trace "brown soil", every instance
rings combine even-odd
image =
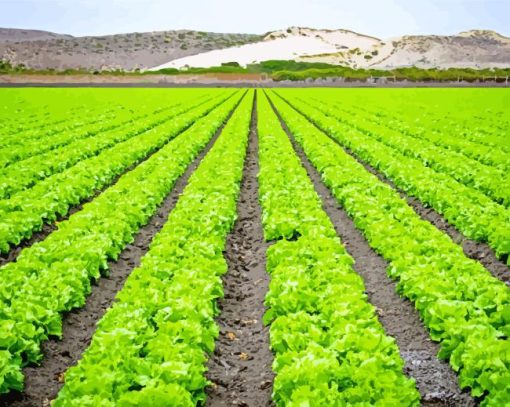
[[[207,406],[272,406],[271,397],[273,375],[271,368],[273,356],[269,348],[268,328],[263,326],[262,319],[265,309],[263,302],[268,288],[269,277],[265,271],[265,255],[268,245],[264,240],[262,228],[260,208],[258,202],[258,140],[256,128],[256,99],[254,104],[249,142],[238,204],[238,218],[233,230],[227,239],[225,256],[228,264],[228,272],[223,279],[225,296],[220,302],[221,313],[217,321],[220,327],[220,335],[217,341],[215,351],[208,364],[209,371],[207,377],[214,383],[208,390]]]
[[[350,255],[354,258],[355,262],[354,268],[363,278],[370,303],[375,306],[379,319],[387,334],[395,338],[402,357],[405,362],[405,373],[416,380],[417,387],[422,397],[422,405],[429,406],[473,406],[477,403],[466,393],[459,389],[456,376],[447,363],[436,358],[439,346],[430,339],[429,335],[412,303],[406,299],[399,297],[396,291],[396,282],[387,277],[386,270],[388,264],[382,257],[372,250],[360,231],[356,228],[352,220],[340,206],[326,186],[322,183],[320,175],[307,158],[303,151],[279,116],[282,127],[287,133],[306,170],[323,202],[323,207],[333,223],[336,231]]]
[[[140,264],[140,260],[148,250],[153,237],[158,233],[165,223],[169,214],[175,206],[187,183],[189,178],[219,136],[224,126],[222,125],[201,153],[197,156],[184,173],[177,181],[173,189],[160,206],[157,212],[153,215],[148,224],[141,228],[135,237],[135,241],[127,246],[121,253],[117,262],[109,262],[109,276],[98,280],[94,286],[85,306],[79,309],[65,314],[63,320],[63,340],[53,338],[43,343],[42,348],[44,357],[40,366],[28,366],[23,371],[25,378],[25,388],[23,392],[14,392],[0,396],[0,407],[48,407],[50,400],[54,399],[63,384],[62,379],[63,373],[80,359],[81,355],[89,345],[96,328],[96,324],[113,302],[116,294],[123,286],[125,281],[133,269]],[[238,103],[228,116],[226,123],[238,105]]]

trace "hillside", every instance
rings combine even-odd
[[[489,68],[494,67],[510,67],[510,38],[505,37],[493,31],[483,30],[472,30],[453,36],[405,36],[392,42],[393,47],[387,55],[370,65],[374,67],[389,68],[412,65],[422,68],[440,67],[444,68],[455,67]]]
[[[27,67],[37,69],[44,69],[51,68],[60,70],[70,68],[99,69],[117,69],[130,70],[146,68],[160,64],[170,60],[201,53],[215,49],[221,49],[260,40],[261,36],[249,34],[231,34],[213,33],[185,30],[119,34],[115,35],[76,37],[32,30],[0,29],[0,59],[6,60],[13,65],[23,64]]]
[[[347,30],[330,30],[299,27],[291,27],[262,35],[246,34],[225,34],[183,30],[80,37],[33,30],[0,29],[0,58],[15,66],[20,64],[33,69],[48,69],[83,68],[89,70],[121,69],[125,70],[200,67],[218,66],[228,62],[237,62],[242,66],[268,60],[292,60],[304,62],[319,62],[356,68],[374,68],[387,69],[414,66],[425,68],[471,67],[475,68],[510,67],[510,39],[493,31],[485,30],[472,30],[449,36],[427,35],[408,35],[387,39],[381,39]]]

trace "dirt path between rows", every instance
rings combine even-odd
[[[268,327],[264,327],[262,320],[265,309],[263,302],[268,289],[269,277],[265,270],[265,254],[269,244],[264,241],[261,219],[261,211],[258,201],[258,146],[256,104],[256,98],[254,103],[249,141],[238,205],[238,218],[233,230],[227,239],[225,256],[228,264],[228,273],[223,277],[225,298],[219,302],[221,313],[217,321],[220,327],[220,332],[215,351],[208,364],[208,379],[214,383],[208,390],[207,405],[212,407],[227,406],[242,406],[259,407],[272,405],[271,398],[273,375],[271,368],[273,356],[269,348],[269,340]]]
[[[509,286],[510,286],[510,269],[504,262],[496,257],[494,250],[485,243],[477,242],[466,237],[453,226],[446,221],[436,210],[430,207],[426,207],[418,198],[410,196],[404,191],[397,186],[376,169],[358,157],[353,151],[337,142],[334,138],[330,137],[336,143],[361,164],[363,165],[366,170],[374,175],[381,181],[393,188],[413,209],[419,215],[421,219],[430,223],[450,237],[455,244],[461,246],[466,256],[481,263],[492,275]]]
[[[45,239],[50,234],[58,228],[57,224],[67,220],[73,214],[81,210],[84,204],[92,201],[104,191],[109,188],[115,185],[122,176],[132,170],[155,154],[178,136],[177,134],[176,136],[169,139],[160,147],[155,149],[128,167],[126,169],[116,176],[108,184],[103,186],[103,188],[98,190],[91,196],[84,199],[78,204],[70,206],[67,214],[63,216],[57,216],[56,222],[48,223],[44,223],[41,231],[34,232],[30,238],[22,240],[17,246],[12,246],[9,252],[4,254],[0,253],[0,267],[1,267],[10,262],[15,262],[22,250]],[[193,123],[181,130],[180,134],[188,129]],[[138,135],[133,137],[137,137],[146,132],[144,131]]]
[[[301,147],[296,141],[272,104],[283,128],[289,137],[316,190],[323,202],[323,206],[348,252],[355,260],[354,270],[363,278],[370,303],[375,306],[379,319],[387,334],[395,338],[405,365],[405,373],[416,380],[417,387],[422,397],[422,406],[475,406],[476,402],[467,393],[460,390],[457,383],[457,377],[446,362],[438,360],[436,355],[439,350],[438,344],[432,342],[412,303],[406,299],[399,297],[396,291],[396,283],[386,275],[387,261],[372,250],[363,235],[355,226],[353,221],[340,206],[329,190],[322,182],[320,175],[310,162]]]
[[[206,146],[177,181],[174,187],[147,224],[138,232],[133,243],[128,245],[121,253],[117,262],[108,262],[110,276],[99,279],[93,287],[84,307],[68,313],[63,317],[63,340],[51,339],[42,344],[44,357],[40,366],[29,366],[22,370],[25,376],[25,389],[22,393],[12,392],[6,395],[0,396],[0,407],[49,407],[51,400],[55,398],[58,392],[63,385],[62,374],[70,367],[76,364],[84,351],[89,345],[96,328],[96,324],[113,302],[116,294],[123,286],[125,281],[135,267],[139,265],[141,259],[149,249],[150,244],[154,236],[160,231],[174,207],[188,182],[188,179],[211,148],[240,102],[239,102],[230,113],[225,123],[220,127]]]

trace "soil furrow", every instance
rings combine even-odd
[[[4,254],[0,253],[0,267],[1,267],[10,262],[16,261],[17,258],[23,249],[43,240],[50,234],[58,228],[58,224],[68,219],[73,214],[81,210],[84,204],[92,201],[104,191],[109,188],[114,186],[122,176],[136,168],[136,167],[149,159],[160,150],[166,146],[170,142],[178,137],[182,133],[192,126],[192,123],[186,127],[177,135],[169,139],[160,147],[149,153],[145,156],[125,169],[123,172],[114,177],[112,181],[98,190],[91,196],[82,200],[79,204],[71,205],[66,215],[57,217],[56,221],[52,223],[44,223],[41,231],[34,232],[30,238],[22,240],[18,245],[12,246],[9,252]]]
[[[269,278],[265,270],[265,254],[269,244],[264,241],[261,219],[261,211],[258,201],[258,146],[256,104],[256,97],[254,103],[249,141],[237,209],[238,217],[233,230],[227,238],[225,253],[228,265],[228,272],[223,278],[225,298],[219,302],[221,313],[217,320],[220,330],[220,335],[217,341],[215,351],[208,363],[208,378],[213,384],[208,390],[207,406],[272,406],[271,398],[273,375],[271,368],[273,357],[269,347],[269,338],[268,327],[263,327],[262,318],[265,311],[264,300],[268,288]]]
[[[189,166],[185,172],[176,182],[172,190],[167,196],[149,222],[139,230],[133,243],[126,246],[119,256],[118,262],[108,262],[109,276],[101,278],[92,287],[92,292],[88,297],[84,307],[65,314],[63,321],[63,335],[62,340],[53,338],[43,343],[42,348],[44,357],[40,366],[28,366],[23,371],[25,378],[25,388],[23,392],[12,392],[6,395],[0,396],[0,407],[48,407],[63,385],[63,373],[80,359],[81,355],[89,345],[96,328],[96,324],[113,302],[116,294],[123,286],[125,281],[134,268],[138,266],[142,257],[146,254],[153,238],[163,226],[178,200],[188,182],[189,178],[212,147],[229,119],[240,103],[240,100],[229,114],[223,125],[218,129],[207,145]]]
[[[457,383],[457,376],[445,361],[440,361],[436,356],[439,350],[438,344],[431,341],[429,335],[412,303],[406,299],[399,297],[396,291],[396,282],[390,279],[385,272],[389,264],[371,248],[361,232],[355,226],[353,221],[340,206],[327,187],[323,184],[320,175],[310,162],[302,149],[293,136],[273,105],[272,105],[284,129],[323,202],[323,206],[348,252],[355,260],[354,269],[363,277],[369,302],[375,306],[379,319],[387,334],[395,338],[405,365],[405,373],[416,380],[417,387],[422,397],[422,406],[475,406],[476,403],[467,392],[461,391]]]
[[[413,209],[419,215],[421,219],[427,221],[446,234],[451,238],[453,242],[461,246],[466,256],[481,263],[492,275],[501,281],[510,286],[510,270],[504,261],[498,259],[493,249],[486,243],[478,242],[466,237],[453,226],[446,221],[435,209],[426,206],[417,198],[409,195],[381,173],[373,167],[361,159],[348,148],[342,146],[332,138],[330,138],[334,141],[356,160],[363,165],[365,169],[377,177],[381,181],[393,188]]]
[[[493,249],[486,243],[480,242],[467,238],[452,225],[447,222],[435,209],[425,206],[419,199],[409,195],[387,178],[380,172],[360,158],[350,149],[344,146],[315,124],[311,122],[315,127],[326,135],[347,153],[362,165],[368,171],[377,177],[381,181],[385,183],[398,192],[401,198],[406,200],[407,202],[422,219],[430,223],[440,230],[444,232],[457,244],[461,246],[466,256],[481,263],[492,275],[501,281],[510,286],[510,270],[504,260],[498,259]]]

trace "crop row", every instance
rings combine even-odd
[[[216,300],[223,295],[221,276],[228,270],[223,254],[226,236],[233,226],[236,218],[236,207],[246,150],[253,99],[251,91],[226,125],[215,144],[194,173],[166,223],[153,240],[140,266],[133,271],[117,296],[117,300],[100,321],[91,344],[76,367],[70,368],[65,377],[65,384],[53,407],[93,405],[123,407],[144,405],[151,406],[193,406],[205,399],[204,389],[208,382],[204,377],[207,354],[213,351],[218,329],[214,319],[218,312]]]
[[[483,164],[460,153],[437,146],[424,138],[409,136],[372,120],[366,113],[350,110],[339,110],[335,104],[320,105],[314,102],[310,104],[329,116],[333,117],[348,127],[351,127],[400,152],[419,161],[425,166],[429,167],[436,171],[450,176],[461,183],[474,189],[478,190],[496,202],[502,204],[506,207],[510,206],[510,172]]]
[[[428,131],[449,137],[451,136],[474,143],[480,146],[492,147],[494,149],[504,149],[510,153],[509,126],[510,117],[507,112],[508,96],[504,90],[496,89],[489,90],[485,89],[454,90],[436,89],[428,89],[398,90],[394,89],[370,94],[358,95],[345,102],[350,105],[366,107],[375,112],[391,112],[407,123],[426,127]]]
[[[426,140],[438,146],[457,152],[501,171],[510,171],[510,154],[498,147],[488,146],[479,143],[462,137],[463,133],[463,129],[454,127],[453,129],[447,128],[440,129],[431,128],[430,122],[415,122],[406,120],[401,116],[397,116],[380,108],[377,111],[369,110],[364,107],[357,107],[358,110],[379,124],[396,130],[403,134],[419,139]],[[439,113],[430,120],[436,120]]]
[[[42,128],[41,122],[46,121],[50,123],[58,124],[68,120],[76,113],[85,109],[94,109],[100,102],[99,98],[90,97],[95,94],[97,90],[86,89],[80,90],[83,96],[87,95],[93,103],[87,103],[87,99],[83,97],[76,97],[76,92],[69,89],[38,89],[4,89],[2,93],[4,100],[8,100],[8,103],[4,103],[0,112],[0,123],[1,135],[5,136],[27,130]]]
[[[119,123],[115,120],[93,132],[87,132],[83,135],[75,135],[75,141],[47,152],[41,152],[24,160],[18,161],[0,170],[0,199],[4,199],[19,191],[26,189],[34,185],[37,181],[62,171],[84,159],[98,155],[102,151],[119,143],[141,134],[147,130],[170,120],[174,117],[202,104],[208,100],[207,99],[197,101],[178,104],[170,109],[165,109],[159,112],[151,112],[136,116],[126,122],[123,118]]]
[[[266,240],[278,240],[267,250],[267,271],[272,276],[265,303],[269,308],[263,320],[270,325],[270,344],[276,356],[273,367],[276,373],[273,397],[277,406],[340,405],[418,405],[419,394],[413,381],[402,374],[403,363],[394,339],[386,335],[375,314],[374,307],[368,303],[362,278],[351,268],[354,262],[342,245],[329,218],[322,208],[321,201],[265,96],[258,99],[258,119],[260,172],[259,179],[263,226]]]
[[[236,96],[230,98],[202,119],[189,118],[195,123],[143,163],[121,177],[117,183],[59,225],[58,229],[44,240],[22,251],[16,262],[8,264],[0,269],[0,313],[1,317],[0,364],[0,393],[12,389],[21,389],[24,380],[19,368],[24,364],[38,362],[42,356],[38,345],[50,336],[61,336],[61,313],[83,305],[91,287],[91,279],[99,279],[101,272],[106,273],[108,259],[115,260],[124,247],[134,239],[134,235],[141,225],[145,224],[174,185],[177,179],[209,141],[242,96],[238,91]]]
[[[443,134],[453,134],[459,137],[473,142],[479,145],[483,145],[496,149],[500,149],[508,153],[510,152],[510,145],[508,124],[500,113],[491,111],[491,108],[486,108],[484,112],[480,107],[483,106],[483,100],[476,100],[480,103],[471,103],[471,107],[478,111],[470,113],[463,111],[454,105],[449,105],[456,108],[452,116],[445,115],[437,111],[436,106],[429,103],[420,103],[415,107],[422,115],[423,122],[433,122],[432,129],[436,130]],[[494,95],[492,101],[496,100],[498,96]],[[500,93],[505,104],[504,94]]]
[[[445,174],[436,172],[432,168],[424,166],[421,162],[413,158],[409,157],[361,132],[351,126],[347,126],[334,117],[326,115],[320,110],[292,98],[290,103],[310,120],[343,146],[348,148],[360,158],[380,171],[400,188],[418,199],[425,204],[433,208],[467,237],[479,241],[486,241],[496,252],[498,256],[507,256],[510,252],[510,238],[508,234],[510,227],[510,210],[496,203],[483,194],[464,185]]]
[[[43,152],[50,151],[73,141],[77,138],[86,137],[97,133],[101,131],[112,129],[121,124],[132,121],[132,112],[120,111],[115,115],[112,110],[106,111],[102,110],[94,113],[90,116],[80,116],[80,119],[67,123],[55,128],[49,126],[47,130],[35,132],[33,135],[21,134],[14,135],[10,140],[7,138],[3,140],[0,149],[0,167],[6,167],[11,164]]]
[[[140,112],[162,109],[178,100],[183,100],[207,93],[202,90],[177,89],[173,90],[111,89],[56,89],[40,89],[4,89],[2,93],[4,102],[0,111],[0,148],[4,142],[18,144],[30,140],[72,131],[98,120],[98,116],[105,114],[112,116],[119,114],[129,118],[129,114],[136,114]]]
[[[510,290],[506,285],[492,276],[481,264],[466,257],[461,248],[429,223],[422,220],[392,188],[380,181],[302,115],[277,96],[272,98],[281,115],[330,190],[368,240],[369,244],[389,262],[388,274],[398,280],[398,292],[413,301],[433,340],[441,343],[439,357],[448,359],[453,369],[458,372],[461,388],[470,387],[473,396],[485,396],[483,405],[500,406],[510,403],[510,343],[507,338],[510,334]],[[315,110],[301,106],[306,114],[320,121]]]
[[[111,183],[115,178],[131,166],[136,164],[149,154],[159,149],[181,132],[190,126],[198,119],[206,115],[214,108],[222,103],[233,92],[227,92],[218,98],[173,117],[173,119],[159,125],[153,123],[138,136],[120,143],[96,156],[83,160],[76,165],[62,172],[49,177],[37,183],[33,188],[14,194],[10,199],[0,201],[0,217],[3,221],[0,225],[0,251],[7,251],[10,244],[18,244],[22,239],[29,238],[35,230],[40,230],[45,222],[53,222],[58,215],[64,216],[68,211],[70,206],[78,204],[84,199],[90,197],[98,190]],[[141,126],[146,125],[142,121]]]
[[[14,146],[19,143],[24,143],[28,140],[32,140],[76,129],[84,125],[98,122],[107,116],[112,117],[117,109],[107,108],[102,104],[92,107],[90,104],[82,109],[72,109],[67,113],[65,118],[56,118],[48,112],[42,114],[33,110],[30,106],[28,110],[33,112],[33,122],[28,126],[24,126],[20,121],[20,112],[13,113],[13,124],[12,128],[5,128],[2,132],[2,138],[0,141],[0,149],[9,146]]]
[[[69,145],[77,140],[84,140],[90,137],[112,130],[128,127],[138,120],[143,118],[145,115],[134,115],[133,112],[126,109],[119,109],[114,113],[103,113],[99,114],[99,118],[95,114],[92,120],[80,115],[81,120],[75,121],[70,124],[66,124],[64,128],[56,134],[45,135],[37,134],[33,138],[28,138],[23,135],[18,135],[15,139],[14,144],[3,147],[0,151],[1,156],[0,167],[7,167],[46,152],[49,153],[59,154],[59,149]],[[163,113],[170,108],[167,107],[160,107],[153,112],[153,114]]]
[[[9,137],[3,137],[0,141],[0,168],[41,153],[50,151],[66,145],[78,139],[90,137],[104,131],[116,128],[123,124],[127,125],[133,122],[145,112],[161,113],[167,110],[178,103],[185,104],[193,100],[208,95],[203,91],[183,93],[176,101],[172,99],[163,106],[157,103],[157,99],[150,100],[147,106],[140,102],[135,108],[130,108],[133,98],[129,97],[121,101],[117,101],[114,107],[107,105],[107,100],[99,99],[97,106],[91,107],[93,101],[89,99],[87,108],[78,111],[67,120],[59,125],[46,124],[41,128],[31,131],[18,132]],[[51,119],[40,119],[44,124],[47,120],[51,123]]]

